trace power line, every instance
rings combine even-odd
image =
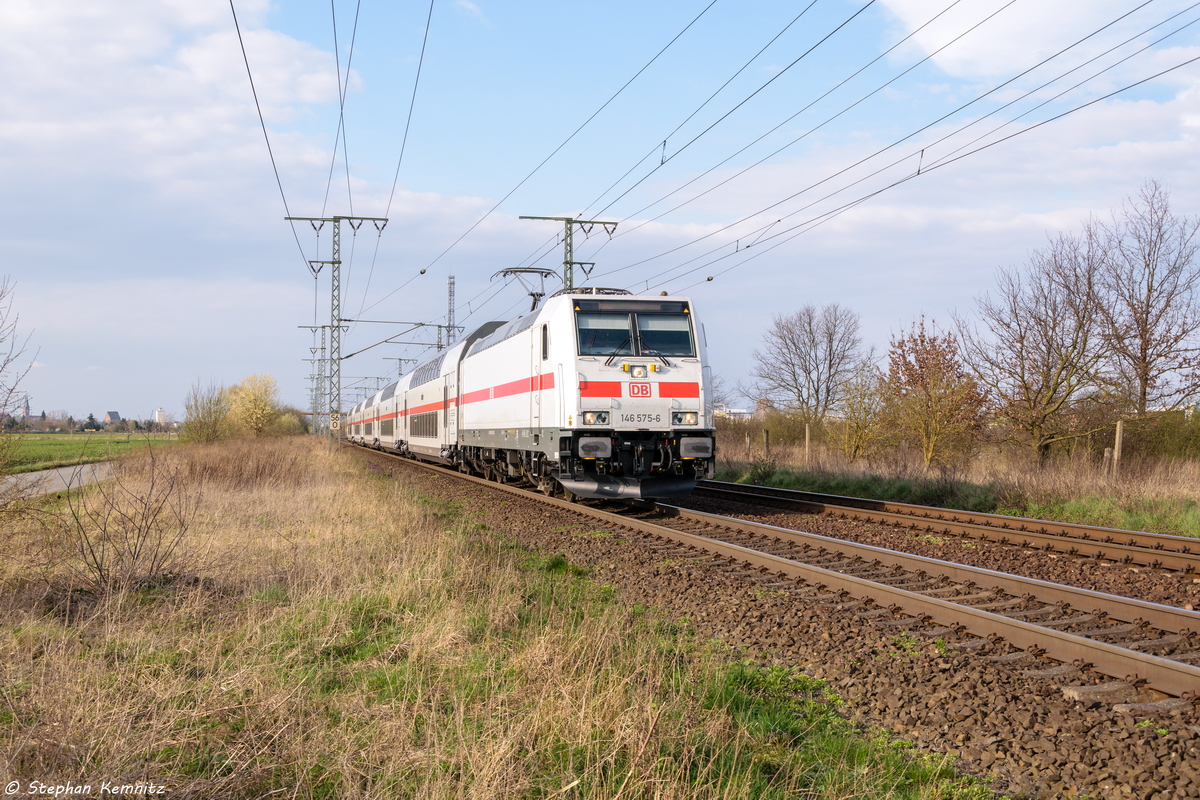
[[[723,274],[777,247],[859,204],[884,192],[970,156],[1059,120],[1069,115],[1116,96],[1189,65],[1200,61],[1200,55],[1143,79],[1081,104],[1054,116],[997,140],[980,146],[960,155],[911,173],[892,183],[844,205],[770,236],[767,241],[792,233],[770,247],[758,251],[753,255],[717,274]],[[731,257],[742,250],[716,258],[676,277],[694,273],[700,269]]]
[[[655,255],[602,274],[611,275],[673,253],[730,229],[805,193],[901,144],[928,129],[961,112],[1093,37],[1154,1],[1146,0],[1138,6],[1034,65],[990,89],[982,94],[846,167],[770,205],[696,239]],[[881,90],[980,26],[1011,5],[1016,1],[1011,0],[1007,4],[897,76],[854,103],[767,156],[692,198],[650,220],[655,220],[684,206],[728,183],[815,132],[863,101]]]
[[[472,232],[521,187],[572,140],[594,119],[618,97],[647,69],[709,10],[719,0],[711,0],[711,2],[632,77],[619,89],[614,93],[573,132],[499,201],[440,254],[427,265],[427,269],[433,266]],[[386,299],[396,292],[393,291],[379,300],[376,304]]]
[[[641,159],[586,207],[583,213],[596,204],[647,159],[654,155],[662,146],[664,154],[659,166],[652,169],[651,174],[668,161],[665,157],[665,148],[668,141],[678,132],[757,59],[776,41],[794,25],[819,1],[813,0],[805,8],[748,60],[728,79],[702,103],[695,109],[664,138],[661,145],[657,144]]]
[[[334,46],[335,64],[337,76],[339,104],[339,119],[331,159],[329,174],[321,216],[325,215],[335,167],[337,146],[340,140],[343,148],[343,159],[346,172],[348,199],[350,214],[353,215],[353,202],[351,189],[348,153],[348,143],[346,138],[344,114],[345,100],[348,88],[361,4],[361,0],[357,4],[348,56],[345,83],[342,79],[340,60],[340,49],[338,42],[335,0],[331,0],[331,12]]]
[[[435,0],[431,0],[428,13],[422,45],[410,100],[410,106],[408,112],[399,156],[392,186],[384,216],[388,216],[398,182],[398,178],[406,147],[407,140],[410,128],[426,50]]]
[[[671,161],[757,95],[763,91],[776,80],[818,48],[874,4],[875,0],[870,0],[863,6],[782,70],[778,72],[757,89],[678,149],[670,156],[664,158],[661,164],[631,186],[596,214],[601,215],[652,175],[665,164]]]
[[[919,33],[958,5],[962,0],[955,1],[906,36],[865,64],[849,76],[761,135],[729,156],[682,185],[642,208],[627,215],[622,221],[626,221],[688,187],[763,140],[842,87],[909,41]],[[939,52],[968,34],[973,28],[964,32],[935,52],[915,64],[876,90],[877,93],[888,85],[935,56]],[[634,226],[619,235],[623,236],[688,204],[683,203],[652,219]],[[755,163],[750,169],[800,141],[800,137]],[[691,199],[689,203],[723,184],[718,184],[703,193]],[[852,108],[871,96],[873,91],[845,110]],[[732,176],[731,180],[739,176],[750,168],[747,168]]]
[[[242,35],[234,6],[234,0],[230,0],[230,6],[237,35],[258,115],[274,173],[286,214],[291,216],[278,169],[270,143],[267,129],[257,94]],[[293,223],[291,227],[300,255],[307,269],[308,263]]]
[[[405,153],[407,140],[409,133],[427,45],[435,0],[430,0],[429,9],[419,58],[415,77],[399,155],[389,196],[384,216],[388,217],[398,183],[399,174]],[[374,268],[377,260],[381,236],[376,242],[360,307],[359,314],[366,310],[366,302],[373,276]],[[408,285],[418,275],[415,275],[395,290],[393,294]],[[422,270],[419,274],[424,274],[425,270]]]

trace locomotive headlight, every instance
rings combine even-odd
[[[698,421],[698,412],[672,412],[672,425],[695,425]]]
[[[588,412],[583,412],[582,416],[583,424],[588,425],[604,425],[608,424],[609,416],[609,412],[605,411],[592,411]]]
[[[623,365],[623,370],[629,373],[633,379],[645,379],[648,374],[648,369],[646,365],[636,365],[627,363]]]

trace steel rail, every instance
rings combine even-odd
[[[1152,568],[1168,569],[1190,574],[1200,571],[1200,541],[1192,538],[976,513],[923,506],[765,487],[705,481],[699,483],[694,494],[743,500],[764,499],[850,518],[896,525],[931,533],[958,535],[985,542],[1038,548],[1042,550]]]
[[[380,451],[382,455],[441,474],[449,473],[461,479],[546,504],[662,540],[668,540],[756,568],[888,604],[919,619],[927,618],[944,625],[961,626],[963,630],[980,637],[1000,637],[1018,648],[1041,653],[1063,663],[1087,663],[1100,673],[1119,679],[1146,682],[1155,689],[1168,694],[1191,698],[1200,694],[1200,667],[1140,652],[907,590],[672,528],[471,476]],[[1083,593],[1090,596],[1150,607],[1154,604],[1080,590],[980,569],[982,574]],[[697,520],[706,516],[716,520],[713,525],[772,528],[743,520],[678,509]],[[962,565],[871,548],[873,552],[916,559],[943,572],[967,569]],[[776,534],[813,536],[846,551],[847,542],[774,527]],[[1161,607],[1190,617],[1181,617],[1200,624],[1200,613]],[[658,506],[674,516],[675,507]]]
[[[998,589],[1018,597],[1029,594],[1048,604],[1065,604],[1077,609],[1102,610],[1111,618],[1124,622],[1141,621],[1152,627],[1173,633],[1185,631],[1200,631],[1200,612],[1014,575],[1007,573],[920,556],[810,533],[658,503],[657,507],[674,517],[709,525],[753,531],[760,534],[788,540],[798,544],[830,551],[909,570],[945,576],[954,581]]]

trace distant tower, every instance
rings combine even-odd
[[[448,300],[447,329],[447,346],[452,345],[455,339],[455,277],[451,274],[448,279]]]
[[[166,414],[164,408],[158,408],[155,412],[154,420],[156,424],[161,425],[166,425]]]
[[[28,394],[26,394],[24,403],[23,412],[23,418],[27,420],[31,418],[30,397]]]

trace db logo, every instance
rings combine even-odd
[[[652,397],[651,383],[629,383],[629,397]]]

